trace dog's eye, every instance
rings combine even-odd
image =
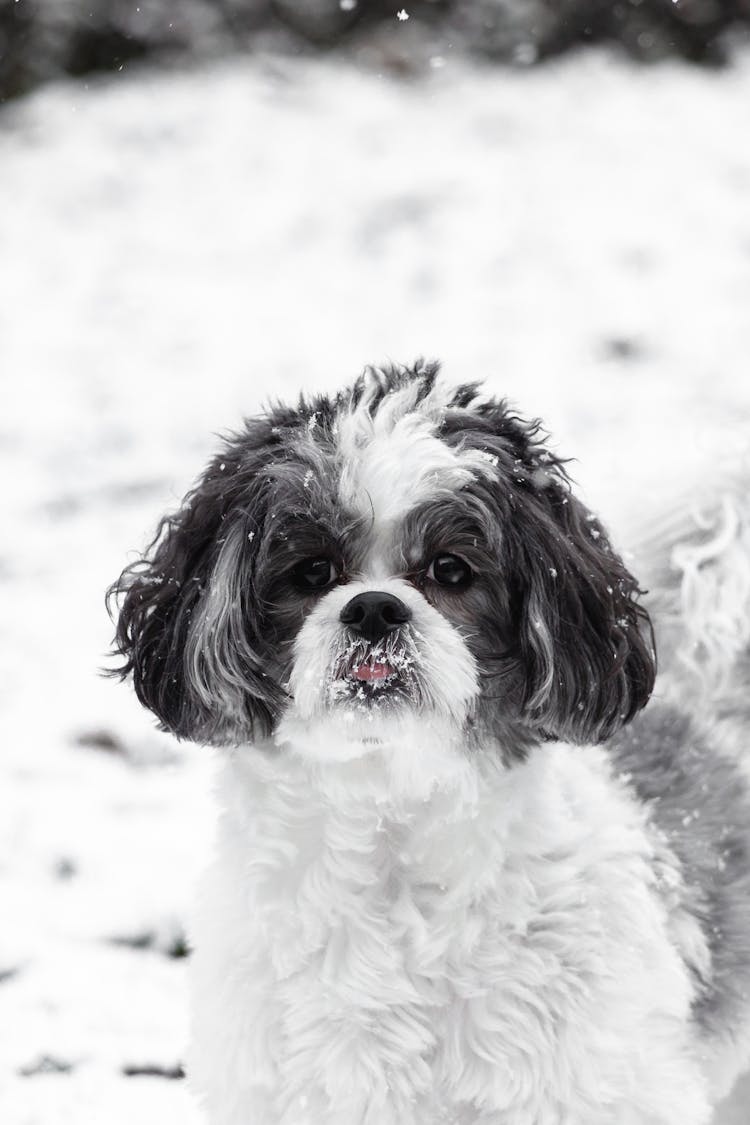
[[[450,554],[436,556],[431,563],[427,571],[427,577],[440,585],[456,589],[463,589],[470,585],[474,576],[471,567],[460,557]]]
[[[295,565],[291,572],[294,583],[302,591],[322,590],[338,578],[338,572],[333,563],[326,557],[314,557],[303,560]]]

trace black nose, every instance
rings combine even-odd
[[[401,600],[390,594],[380,591],[369,591],[353,597],[340,612],[340,621],[353,631],[359,633],[371,642],[379,641],[389,633],[411,619],[411,612]]]

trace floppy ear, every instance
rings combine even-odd
[[[520,495],[510,525],[511,567],[516,577],[518,642],[526,677],[524,714],[549,735],[576,742],[596,742],[607,738],[647,703],[655,680],[656,662],[651,625],[647,612],[638,602],[639,586],[613,549],[601,523],[572,495],[562,463],[548,456],[542,473],[533,474]]]
[[[110,673],[123,679],[131,674],[138,699],[157,716],[162,727],[178,736],[206,742],[235,742],[259,733],[267,734],[283,691],[264,670],[267,665],[259,653],[259,611],[252,594],[254,571],[267,504],[267,482],[260,470],[268,458],[271,428],[263,419],[248,423],[247,433],[226,445],[223,456],[217,456],[175,514],[164,517],[144,557],[125,569],[106,595],[110,613],[120,604],[112,654],[124,658],[121,666]]]
[[[510,596],[509,647],[521,676],[520,699],[522,719],[548,736],[578,742],[602,741],[631,719],[648,701],[655,680],[656,662],[651,624],[646,610],[638,603],[639,585],[614,550],[602,525],[572,493],[564,461],[547,450],[539,421],[526,422],[510,410],[506,401],[481,397],[478,383],[459,387],[442,422],[442,432],[450,442],[482,451],[493,467],[485,487],[501,537],[502,576]]]

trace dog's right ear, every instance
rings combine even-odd
[[[230,439],[174,514],[165,516],[143,557],[126,568],[107,592],[108,609],[116,624],[112,655],[122,658],[120,666],[106,673],[124,679],[131,674],[138,699],[158,717],[161,727],[181,737],[207,742],[235,741],[269,731],[281,690],[263,672],[257,642],[259,624],[252,594],[254,570],[268,504],[268,477],[264,472],[280,439],[269,418],[249,420],[244,433]]]

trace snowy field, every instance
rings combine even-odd
[[[102,591],[146,540],[162,510],[176,503],[212,447],[212,437],[272,395],[337,386],[369,362],[437,355],[456,378],[485,377],[529,414],[542,414],[590,500],[626,541],[632,520],[735,462],[747,447],[750,403],[750,56],[728,72],[704,72],[674,64],[646,70],[591,52],[529,72],[486,71],[439,59],[425,84],[404,85],[342,64],[256,59],[198,73],[120,78],[98,84],[54,86],[2,111],[0,132],[0,460],[4,511],[0,544],[0,704],[3,721],[0,802],[0,1013],[0,1120],[6,1125],[199,1125],[178,1069],[184,1037],[185,981],[183,922],[192,881],[210,843],[212,754],[159,736],[126,689],[96,677],[110,638]],[[749,1086],[717,1120],[746,1124]]]

